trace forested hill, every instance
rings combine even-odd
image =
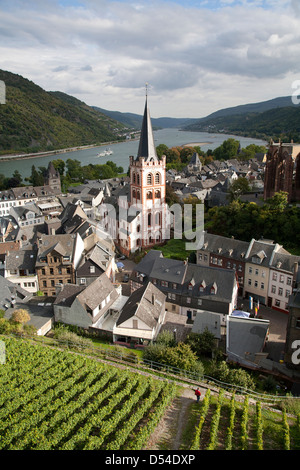
[[[0,70],[0,80],[4,81],[6,88],[6,104],[0,104],[0,153],[29,152],[44,151],[83,145],[94,144],[116,140],[118,132],[124,128],[122,124],[92,108],[76,98],[60,92],[48,92],[22,76],[5,71]]]
[[[185,130],[208,132],[218,132],[245,136],[267,140],[271,138],[276,141],[280,138],[284,142],[290,142],[292,139],[295,142],[300,142],[300,105],[295,106],[278,107],[260,112],[256,111],[248,112],[241,114],[235,114],[212,116],[200,120],[186,127]]]

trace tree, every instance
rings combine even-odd
[[[34,186],[43,186],[44,182],[44,177],[42,173],[36,170],[35,166],[33,164],[32,166],[31,175],[29,178],[29,180],[33,187]]]
[[[203,355],[207,356],[211,356],[216,349],[215,338],[213,334],[206,328],[204,332],[199,334],[197,333],[190,333],[186,341],[190,346],[191,348],[197,355],[199,357]]]
[[[227,160],[236,157],[238,152],[239,145],[239,141],[236,140],[232,138],[228,138],[230,139],[225,140],[221,145],[214,150],[213,154],[216,160]]]
[[[24,324],[30,321],[30,316],[27,310],[23,309],[18,309],[14,311],[12,315],[12,321],[22,324]]]
[[[75,159],[69,159],[66,161],[67,169],[67,176],[68,174],[71,179],[77,179],[81,180],[82,175],[81,162]]]
[[[61,159],[55,159],[57,160],[52,160],[53,165],[55,169],[59,172],[60,176],[62,176],[64,175],[65,167],[65,162]]]
[[[229,190],[230,199],[233,201],[240,197],[240,195],[244,194],[250,191],[250,186],[248,181],[247,178],[243,177],[239,177],[231,183]]]

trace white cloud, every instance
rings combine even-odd
[[[20,74],[48,90],[58,90],[71,94],[91,105],[114,110],[142,113],[145,81],[151,84],[149,100],[153,116],[200,117],[221,108],[291,94],[292,81],[300,77],[299,49],[300,23],[298,2],[281,0],[241,1],[202,2],[204,8],[195,8],[190,1],[188,8],[175,2],[160,1],[146,2],[82,0],[72,4],[71,0],[63,0],[61,4],[48,0],[13,1],[8,2],[2,1],[0,32],[0,45],[1,68]]]

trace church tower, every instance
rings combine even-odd
[[[149,109],[146,96],[144,112],[137,157],[130,156],[130,194],[129,211],[133,209],[139,209],[139,214],[136,226],[136,233],[131,233],[131,251],[135,251],[140,248],[148,248],[165,240],[166,236],[166,205],[165,201],[166,193],[166,157],[158,158],[155,147]]]

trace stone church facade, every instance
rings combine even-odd
[[[288,201],[300,201],[300,145],[292,143],[276,143],[271,142],[269,148],[266,159],[266,163],[264,183],[264,200],[271,198],[279,191],[284,191],[288,193]]]

